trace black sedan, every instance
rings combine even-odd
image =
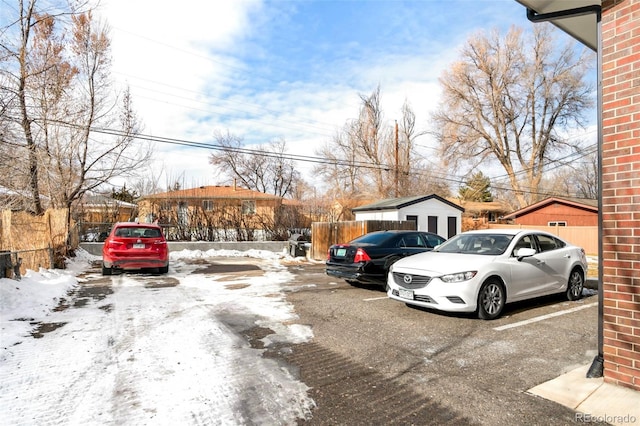
[[[359,237],[345,244],[336,244],[331,246],[328,251],[328,257],[326,263],[326,274],[343,279],[352,284],[358,283],[365,284],[378,284],[385,287],[388,270],[391,265],[400,258],[431,250],[436,246],[442,243],[446,240],[437,234],[427,232],[400,230],[389,230],[372,232]]]

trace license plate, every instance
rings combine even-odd
[[[145,244],[143,243],[134,243],[133,246],[134,249],[143,249],[145,248]]]
[[[413,300],[414,298],[414,292],[411,290],[403,289],[399,289],[399,297]]]
[[[340,248],[336,250],[336,256],[339,257],[344,257],[346,254],[346,248]]]

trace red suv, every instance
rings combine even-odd
[[[119,222],[114,225],[109,235],[105,240],[102,251],[102,275],[111,275],[114,269],[123,270],[134,270],[152,268],[163,274],[168,273],[169,259],[169,253],[167,243],[160,226],[155,224],[124,222]]]

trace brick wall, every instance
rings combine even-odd
[[[604,315],[603,319],[604,343],[604,375],[606,381],[640,390],[640,0],[604,0],[603,5],[602,34],[603,103],[603,159],[602,163],[603,217],[603,267]]]

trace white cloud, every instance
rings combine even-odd
[[[333,137],[346,121],[357,116],[360,104],[358,94],[370,94],[380,83],[383,110],[389,123],[399,118],[403,102],[408,99],[416,114],[418,128],[426,130],[430,112],[436,107],[439,97],[438,76],[457,54],[457,47],[466,37],[464,33],[450,31],[450,36],[426,27],[421,18],[404,9],[394,28],[401,28],[407,39],[398,38],[391,32],[388,46],[369,45],[357,35],[361,29],[353,28],[353,38],[341,45],[319,27],[320,39],[294,39],[286,32],[295,27],[297,36],[308,34],[301,27],[309,20],[327,18],[321,15],[329,8],[339,15],[339,6],[307,3],[250,0],[202,2],[191,0],[179,3],[167,2],[106,0],[99,9],[112,27],[114,75],[120,84],[130,84],[135,108],[144,122],[144,133],[158,136],[212,143],[214,130],[228,131],[244,138],[246,144],[258,144],[281,138],[285,138],[291,154],[312,155]],[[180,180],[187,186],[220,183],[220,178],[208,163],[208,151],[161,144],[156,147],[154,175],[162,174],[171,181]],[[289,62],[287,52],[275,51],[269,42],[283,41],[289,54],[302,54],[302,62]],[[300,163],[305,179],[312,180],[310,163]],[[306,56],[299,52],[318,46],[323,46]],[[402,39],[416,45],[401,47]]]

